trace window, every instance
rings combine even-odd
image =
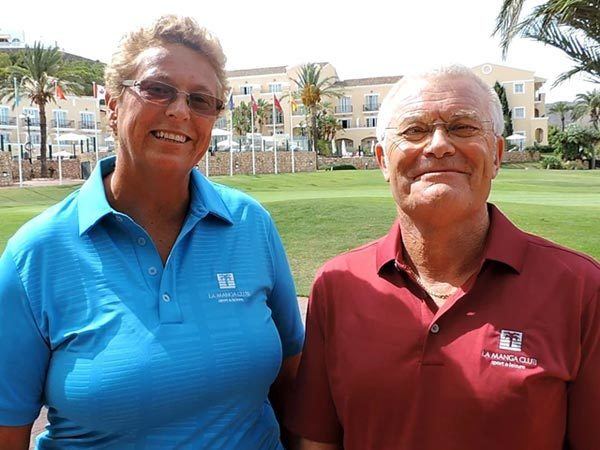
[[[269,86],[269,91],[270,93],[281,92],[282,90],[282,84],[280,83],[271,83]]]
[[[0,141],[1,141],[3,145],[7,145],[11,141],[10,137],[11,133],[7,131],[0,131]]]
[[[524,119],[525,117],[525,107],[515,107],[513,111],[513,118],[516,119]]]
[[[41,141],[41,137],[40,133],[31,133],[31,143],[35,145],[39,145]]]
[[[351,97],[343,97],[341,98],[340,98],[338,110],[337,112],[342,113],[351,113],[352,111]]]
[[[90,130],[95,129],[95,115],[91,112],[80,112],[80,127],[81,129]]]
[[[351,128],[352,124],[351,123],[351,119],[340,119],[340,123],[343,129]]]
[[[276,109],[275,112],[275,124],[282,124],[283,122],[283,115],[280,111]],[[272,122],[272,115],[271,117],[271,124]]]
[[[524,83],[522,82],[515,82],[514,85],[514,92],[515,94],[519,94],[524,93]]]
[[[0,125],[8,125],[9,119],[9,108],[4,106],[0,106]]]
[[[377,125],[377,118],[375,117],[367,117],[366,120],[366,127],[376,127]]]
[[[378,98],[378,94],[371,94],[369,95],[365,95],[365,101],[364,110],[367,111],[376,111],[379,109]]]
[[[227,127],[227,121],[226,117],[219,117],[215,122],[214,126],[215,128],[224,129]]]
[[[245,85],[240,88],[241,92],[241,94],[246,95],[252,94],[253,86],[249,85]]]
[[[67,125],[67,112],[63,110],[54,110],[53,112],[53,116],[54,122],[52,125],[55,127],[66,127]]]
[[[31,120],[30,126],[39,126],[40,121],[39,114],[39,110],[36,108],[24,108],[23,111],[23,115],[25,116],[29,116]],[[26,120],[24,120],[25,125],[26,124]]]

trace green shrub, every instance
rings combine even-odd
[[[553,155],[548,155],[550,156],[544,156],[541,161],[541,164],[542,168],[547,169],[564,169],[563,161],[558,157]]]
[[[556,148],[550,145],[532,145],[534,146],[529,146],[524,148],[524,151],[533,152],[537,151],[541,154],[550,154],[554,152],[555,149]]]
[[[357,170],[357,169],[354,165],[348,164],[342,164],[338,165],[335,165],[331,167],[331,170]]]

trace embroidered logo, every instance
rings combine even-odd
[[[520,352],[522,351],[523,333],[518,331],[506,330],[502,329],[500,333],[499,349]]]
[[[218,284],[220,289],[236,289],[235,279],[233,273],[217,273],[217,278]]]

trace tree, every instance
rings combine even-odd
[[[45,47],[37,41],[33,47],[26,47],[16,65],[9,67],[8,71],[13,74],[19,75],[19,94],[28,97],[32,104],[38,105],[40,120],[40,149],[41,177],[48,177],[46,153],[47,147],[47,129],[46,106],[49,102],[55,102],[56,87],[60,86],[64,92],[71,92],[71,84],[58,79],[58,75],[63,64],[62,55],[57,47]],[[0,97],[12,101],[14,107],[17,101],[13,87],[11,78],[6,78],[0,88]]]
[[[257,107],[255,115],[255,129],[253,132],[257,131],[261,133],[263,132],[263,127],[267,121],[268,118],[271,113],[272,106],[268,102],[261,98],[256,101]]]
[[[504,121],[504,131],[503,136],[507,137],[513,134],[512,116],[512,112],[510,108],[507,100],[505,88],[497,81],[494,85],[494,89],[498,96],[500,100],[502,106]]]
[[[569,114],[572,110],[572,106],[566,102],[561,101],[553,104],[549,109],[550,113],[559,115],[561,122],[561,131],[565,131],[565,123],[568,112]]]
[[[99,62],[77,61],[65,61],[57,75],[59,79],[67,81],[73,85],[71,87],[73,92],[79,95],[92,96],[93,84],[94,83],[103,85],[105,65]]]
[[[342,96],[342,92],[335,88],[334,84],[336,80],[334,77],[329,77],[323,78],[321,72],[323,67],[314,63],[307,63],[300,68],[297,79],[292,80],[296,85],[299,97],[306,109],[310,125],[312,148],[315,152],[319,136],[317,117],[320,103],[327,97],[333,97],[338,98]]]
[[[588,127],[584,127],[578,124],[571,124],[566,127],[564,132],[557,133],[553,140],[553,144],[555,145],[557,154],[566,160],[571,160],[589,158],[595,163],[595,147],[600,141],[600,132],[594,128]]]
[[[496,25],[493,34],[500,35],[503,53],[505,57],[512,39],[519,35],[523,37],[538,41],[563,51],[574,63],[574,67],[560,75],[554,83],[554,86],[566,80],[579,73],[586,74],[591,81],[596,82],[600,81],[600,10],[597,0],[548,0],[544,3],[534,8],[528,16],[521,20],[521,15],[525,0],[504,0],[496,20]]]
[[[591,124],[596,131],[599,131],[600,117],[600,91],[595,89],[586,93],[581,93],[576,96],[576,102],[573,108],[573,116],[576,120],[585,116],[589,116]],[[595,170],[596,157],[596,153],[594,149],[591,154],[592,162],[591,168]]]
[[[247,133],[249,133],[251,128],[250,105],[242,101],[239,105],[235,107],[232,113],[232,126],[233,130],[239,137],[240,150],[242,147],[241,137]]]

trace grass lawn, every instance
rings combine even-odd
[[[394,205],[387,186],[378,171],[335,171],[331,172],[255,176],[215,177],[214,180],[243,190],[261,201],[274,217],[287,249],[299,294],[307,295],[315,270],[325,261],[336,254],[374,239],[386,233],[395,217]],[[600,171],[557,171],[505,169],[494,183],[492,199],[511,219],[524,229],[585,252],[600,259]],[[4,248],[5,242],[21,223],[67,195],[75,186],[26,189],[13,188],[0,190],[0,251]]]

